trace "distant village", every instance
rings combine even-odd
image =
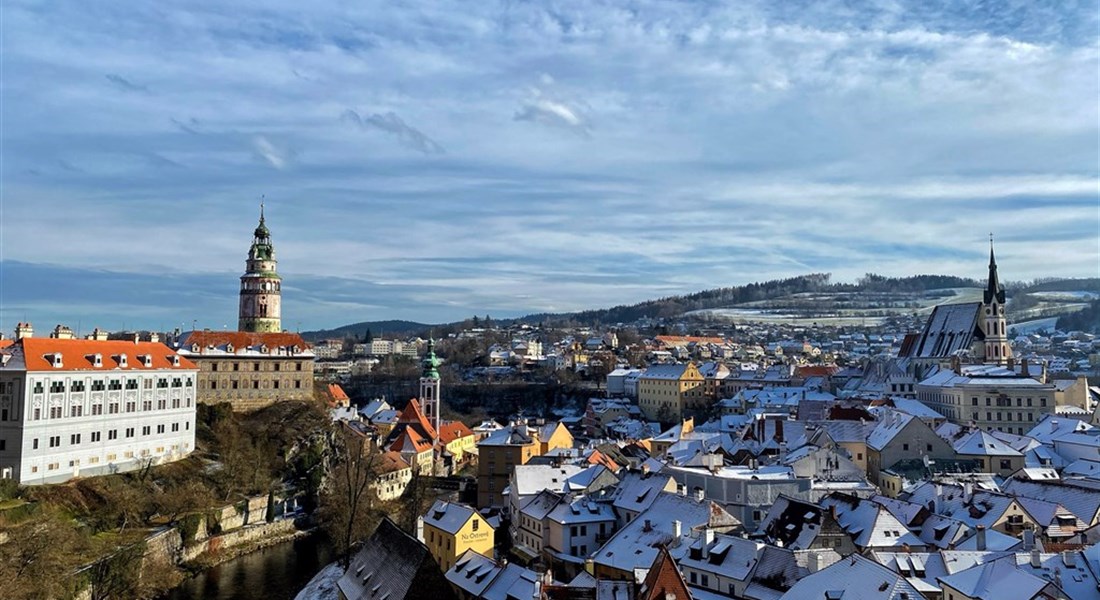
[[[376,458],[369,493],[381,502],[404,502],[415,488],[433,492],[412,528],[387,518],[360,541],[335,580],[336,597],[355,600],[445,599],[748,600],[1100,599],[1100,338],[1083,331],[1016,332],[1006,321],[1006,296],[992,247],[981,301],[937,305],[927,318],[898,317],[876,327],[800,326],[785,324],[720,325],[663,319],[599,327],[479,324],[439,336],[309,341],[281,327],[281,286],[271,234],[261,213],[241,280],[238,330],[78,335],[62,324],[38,336],[31,323],[20,323],[12,337],[0,340],[0,477],[25,486],[51,485],[172,463],[196,452],[196,406],[225,404],[242,413],[285,402],[322,402],[334,429],[362,441],[361,451]],[[467,419],[449,407],[449,386],[502,382],[556,382],[564,390],[550,407]],[[414,364],[416,397],[351,397],[352,383],[398,360]],[[464,339],[483,349],[473,361],[450,360]]]

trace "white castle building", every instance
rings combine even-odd
[[[194,450],[197,366],[157,341],[93,340],[24,337],[0,348],[0,477],[15,480],[24,485],[62,482],[75,477],[134,470],[148,464],[159,464],[181,459]]]

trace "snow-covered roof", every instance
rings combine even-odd
[[[782,600],[819,600],[831,598],[843,599],[852,598],[862,600],[901,600],[906,597],[911,600],[922,597],[918,589],[906,579],[883,565],[857,554],[853,554],[815,573],[808,575],[797,582],[782,596]],[[830,591],[836,595],[830,596]]]
[[[953,445],[955,452],[960,455],[975,456],[1022,457],[1022,453],[1012,448],[986,431],[979,429],[975,429],[956,440]]]
[[[464,504],[448,502],[438,499],[424,516],[425,525],[429,525],[455,535],[476,513],[475,509]]]

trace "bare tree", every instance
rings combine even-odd
[[[350,550],[355,543],[369,532],[373,520],[374,494],[371,487],[378,477],[381,456],[371,439],[341,422],[330,438],[330,454],[328,476],[321,498],[321,518],[342,557],[344,569],[350,564]]]

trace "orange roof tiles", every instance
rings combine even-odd
[[[432,450],[433,446],[432,442],[426,439],[412,427],[408,427],[397,436],[389,447],[391,451],[404,452],[414,452],[418,454],[424,452]]]
[[[420,434],[432,440],[438,439],[438,434],[422,412],[419,403],[416,399],[411,399],[402,412],[398,419],[398,425],[408,425],[419,426],[421,429]]]
[[[388,451],[381,455],[377,471],[381,474],[385,474],[400,470],[409,469],[410,465],[403,459],[399,452],[393,451]]]
[[[439,434],[440,441],[444,444],[448,444],[455,440],[467,437],[474,437],[473,431],[463,423],[459,421],[448,421],[441,424]]]
[[[803,378],[810,377],[829,377],[839,370],[839,367],[828,365],[810,365],[806,366],[800,366],[796,367],[796,375]]]
[[[0,339],[0,349],[5,348],[11,346],[14,342],[14,340],[8,339]]]
[[[339,384],[332,383],[327,386],[327,388],[330,400],[329,401],[329,405],[340,406],[350,406],[350,399],[349,397]]]
[[[654,339],[666,345],[685,345],[694,342],[694,343],[725,344],[725,339],[718,337],[682,336],[681,336],[659,335]]]
[[[198,369],[194,363],[181,355],[178,366],[174,365],[171,357],[177,356],[176,352],[160,342],[137,342],[122,340],[98,340],[38,338],[23,338],[16,343],[22,348],[27,371],[60,371],[83,370],[103,371],[112,370],[156,370],[160,369],[193,370]],[[46,356],[61,354],[61,367],[54,367],[51,359]],[[101,355],[101,367],[96,367],[93,361],[96,354]],[[146,367],[143,358],[146,354],[151,357],[151,366]],[[125,367],[120,365],[122,354],[127,358]]]
[[[192,331],[185,334],[181,341],[181,347],[199,346],[200,351],[210,346],[219,347],[231,344],[236,348],[244,348],[264,346],[271,348],[290,347],[297,346],[303,351],[310,347],[299,334],[286,332],[270,333],[231,331],[205,331]]]

